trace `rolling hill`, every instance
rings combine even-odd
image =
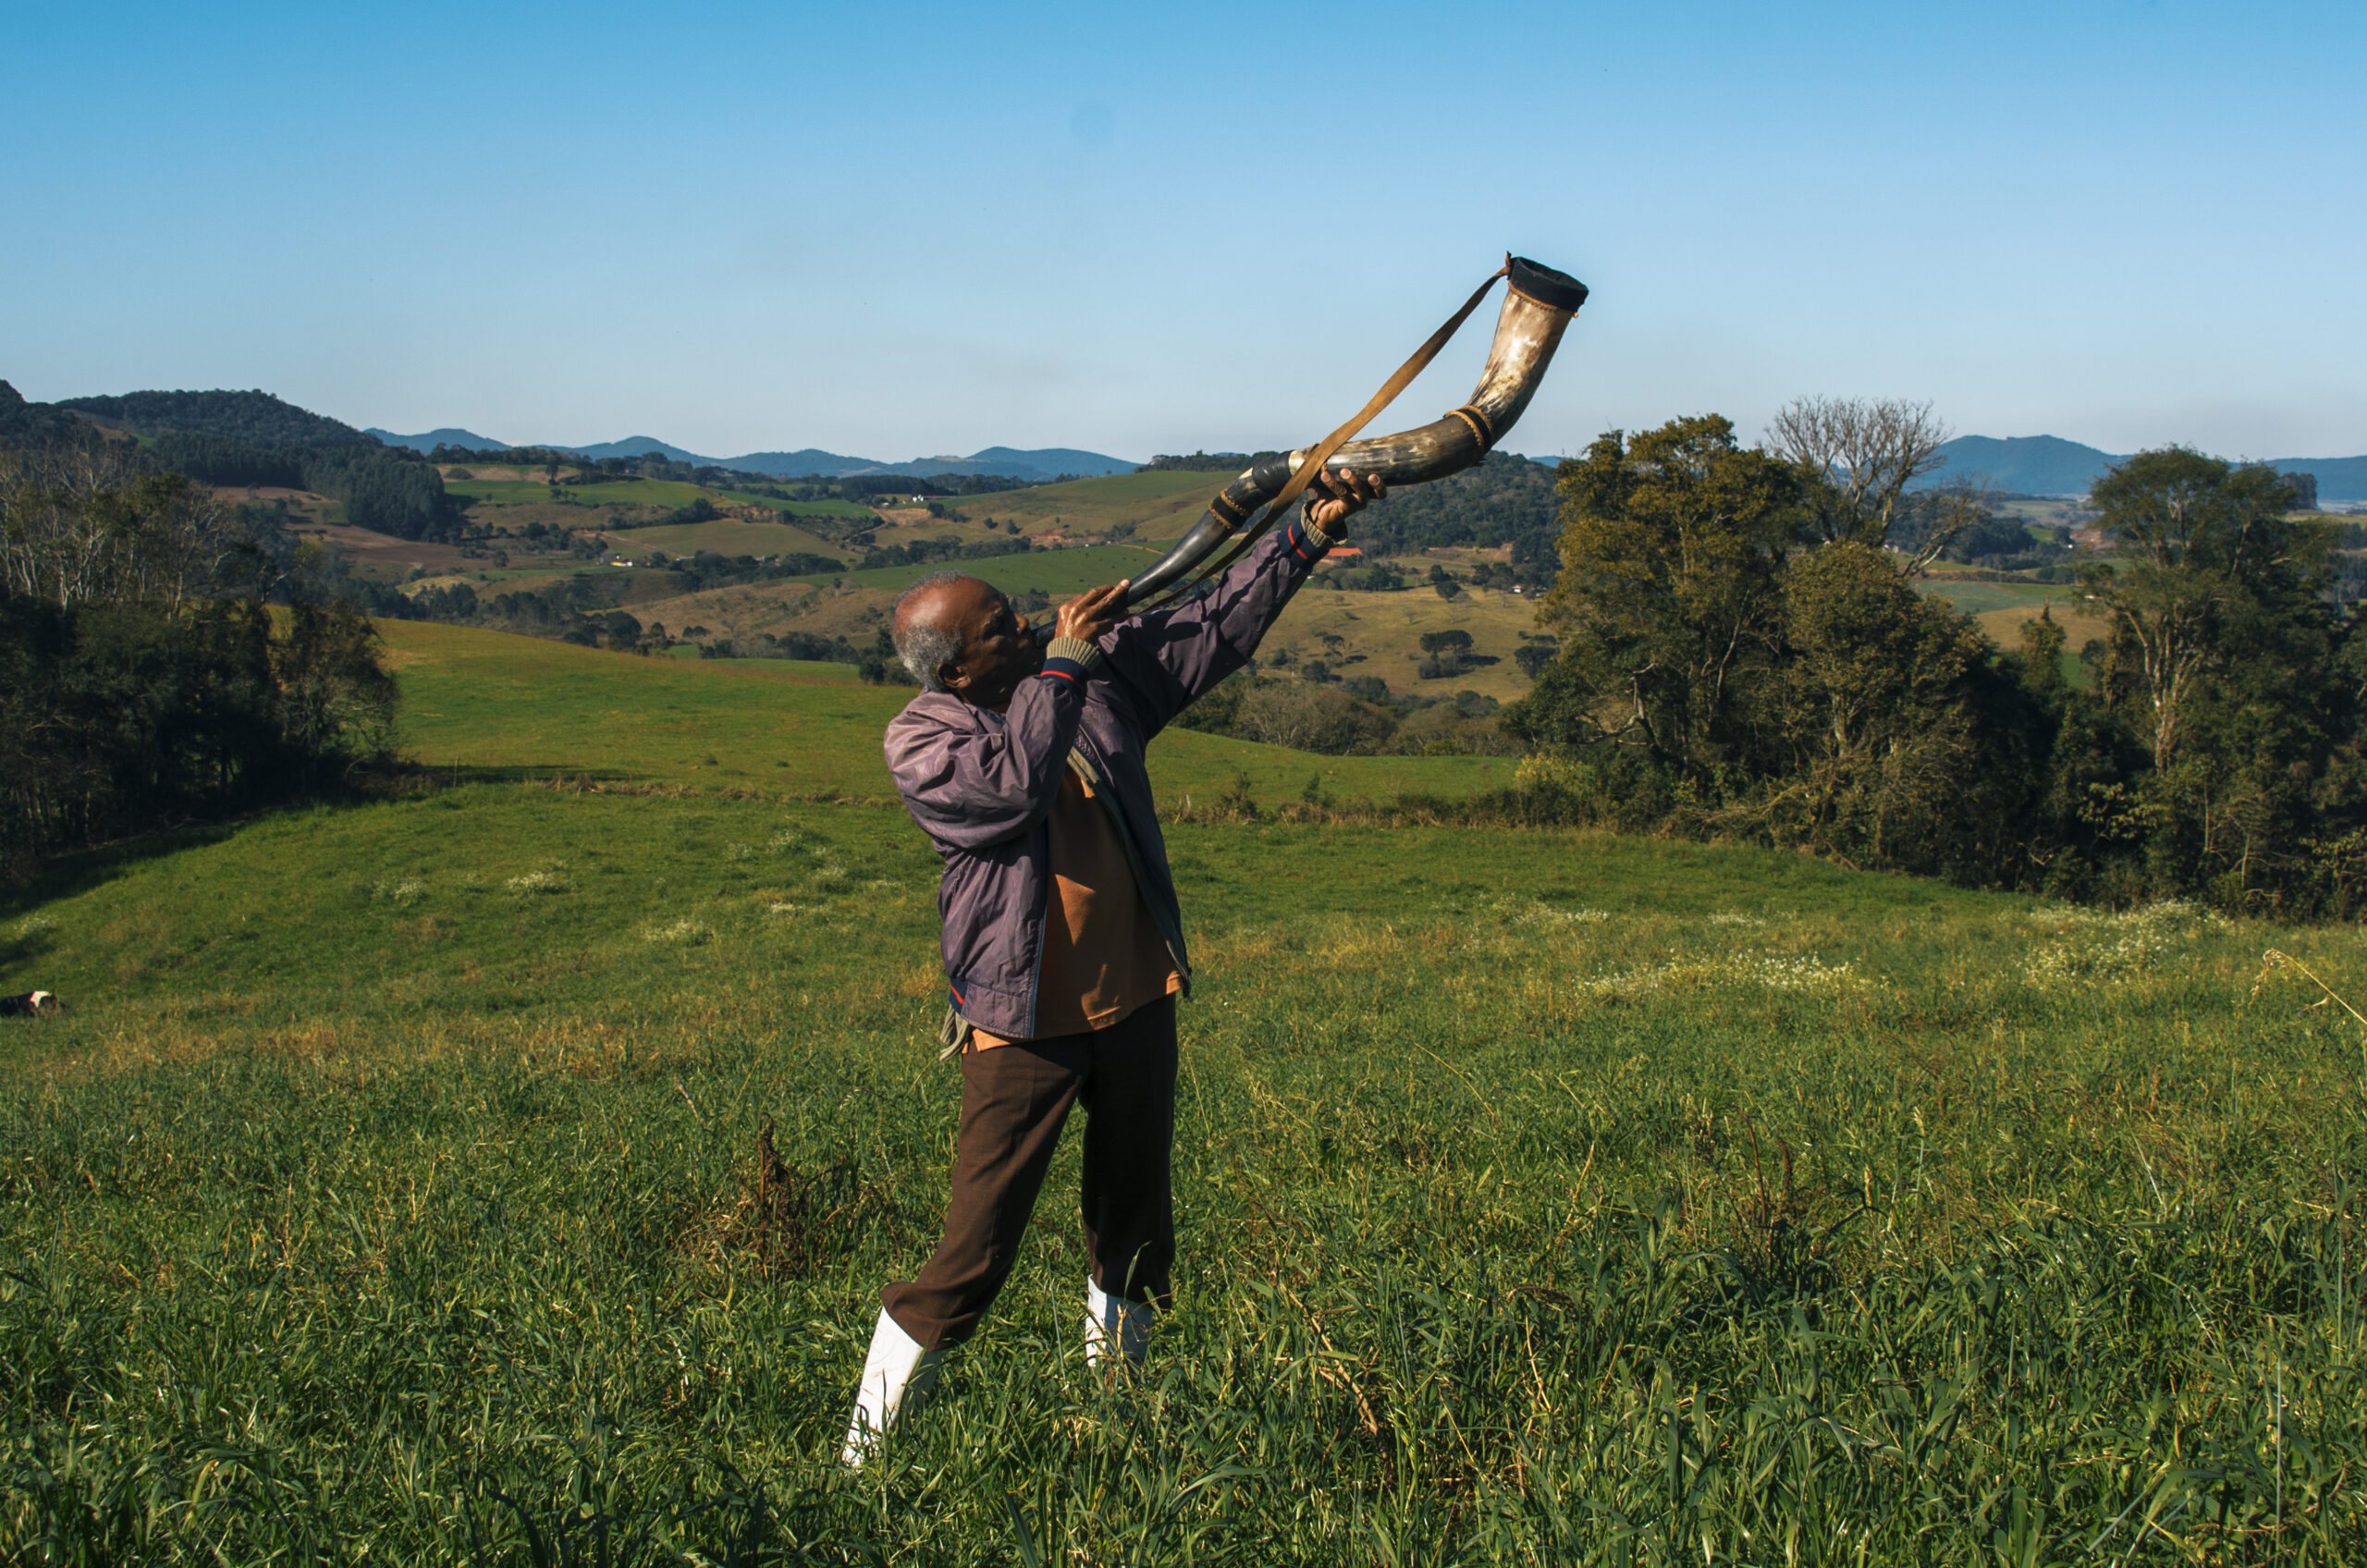
[[[791,478],[816,475],[831,479],[859,474],[988,474],[1046,483],[1068,475],[1094,476],[1129,473],[1137,466],[1134,461],[1077,448],[1058,447],[1029,449],[993,446],[967,456],[943,455],[896,462],[812,448],[760,451],[725,458],[705,456],[648,435],[587,445],[553,442],[531,444],[595,459],[659,455],[672,461]],[[367,433],[390,446],[402,446],[427,453],[439,444],[480,449],[504,447],[507,443],[457,427],[445,427],[408,436],[374,427]]]
[[[376,427],[369,427],[365,432],[388,447],[405,447],[425,454],[441,445],[474,449],[508,447],[510,444],[461,428],[447,427],[412,435],[401,435]]]
[[[1965,435],[1942,446],[1947,465],[1920,481],[1916,488],[1930,488],[1959,479],[1984,477],[2007,493],[2050,496],[2084,496],[2095,481],[2130,454],[2115,454],[2054,435],[2000,438]],[[2320,501],[2350,502],[2367,500],[2367,456],[2342,458],[2279,457],[2263,460],[2281,472],[2306,472],[2316,476]]]

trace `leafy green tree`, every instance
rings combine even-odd
[[[1242,692],[1230,729],[1235,737],[1327,754],[1371,753],[1397,729],[1393,714],[1351,696],[1338,685],[1306,681],[1267,680],[1256,683]]]
[[[1806,844],[1870,864],[1980,876],[1993,849],[2017,837],[2030,790],[2027,758],[1993,720],[2014,705],[1999,701],[1990,643],[1968,617],[1914,590],[1887,554],[1862,542],[1842,542],[1793,558],[1784,573],[1784,662],[1767,692],[1791,753],[1760,808],[1776,841]]]
[[[2118,534],[2124,562],[2092,568],[2085,583],[2111,613],[2105,685],[2150,748],[2156,771],[2168,769],[2185,741],[2197,713],[2244,663],[2266,655],[2285,662],[2324,657],[2325,616],[2318,600],[2326,565],[2324,542],[2305,525],[2286,520],[2296,500],[2292,484],[2263,464],[2235,466],[2189,449],[2175,447],[2140,453],[2095,484],[2091,496],[2102,527]]]
[[[2349,678],[2352,629],[2327,598],[2330,535],[2324,525],[2287,517],[2297,497],[2289,481],[2261,464],[2234,465],[2182,447],[2141,452],[2098,483],[2091,496],[2103,527],[2117,533],[2122,559],[2087,572],[2086,586],[2111,614],[2098,690],[2107,713],[2123,726],[2151,766],[2143,777],[2091,785],[2080,807],[2117,839],[2143,843],[2143,886],[2150,893],[2201,893],[2226,906],[2312,904],[2325,898],[2319,851],[2363,819],[2358,682]]]
[[[1803,537],[1803,484],[1793,464],[1736,444],[1731,422],[1712,415],[1678,420],[1633,438],[1609,432],[1561,472],[1563,572],[1540,607],[1539,624],[1557,634],[1564,652],[1501,720],[1508,732],[1531,744],[1629,752],[1658,775],[1699,788],[1766,757],[1774,738],[1765,733],[1759,697],[1784,644],[1780,571]]]

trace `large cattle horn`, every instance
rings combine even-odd
[[[1509,281],[1490,357],[1469,402],[1419,429],[1339,445],[1323,465],[1327,472],[1374,473],[1392,487],[1443,477],[1474,465],[1505,435],[1529,402],[1573,314],[1588,298],[1588,288],[1572,277],[1523,258],[1510,258],[1502,274]],[[1194,527],[1160,560],[1131,582],[1125,602],[1131,608],[1180,594],[1225,566],[1277,520],[1281,507],[1270,510],[1225,554],[1219,552],[1269,502],[1302,488],[1289,482],[1311,454],[1304,448],[1257,463],[1223,488]],[[1434,352],[1444,335],[1425,349]]]

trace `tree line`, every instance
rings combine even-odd
[[[553,472],[564,465],[590,480],[632,477],[684,483],[761,495],[776,499],[808,502],[839,499],[865,505],[883,496],[958,496],[996,494],[1082,477],[1064,474],[1050,482],[992,474],[938,474],[864,473],[831,476],[810,474],[791,480],[765,472],[685,462],[654,452],[635,457],[585,458],[556,447],[469,448],[439,443],[426,460],[442,465],[480,464],[545,469]]]
[[[370,623],[350,606],[325,602],[308,591],[301,549],[273,531],[264,508],[227,507],[185,474],[160,472],[135,444],[52,425],[47,435],[0,450],[0,874],[16,875],[59,851],[342,787],[358,766],[384,757],[389,745],[396,692]]]
[[[148,436],[170,432],[217,436],[258,447],[322,448],[346,447],[386,450],[375,437],[336,420],[311,412],[262,391],[149,391],[63,399],[54,406]]]
[[[2352,915],[2367,889],[2367,763],[2361,729],[2367,640],[2336,594],[2334,528],[2293,514],[2300,496],[2283,475],[2177,447],[2139,453],[2096,484],[2090,501],[2116,554],[2078,569],[2077,600],[2106,619],[2107,633],[2076,653],[2050,609],[2028,624],[2017,648],[1997,649],[1970,619],[1910,582],[1987,515],[1977,492],[1919,499],[1908,490],[1945,435],[1922,405],[1807,401],[1784,410],[1764,448],[1743,447],[1723,417],[1684,419],[1633,436],[1610,432],[1559,472],[1560,575],[1539,616],[1559,644],[1529,694],[1500,716],[1504,731],[1545,755],[1527,777],[1566,818],[1808,849],[1855,864],[2115,903],[2178,896],[2290,915]]]
[[[169,432],[155,438],[151,455],[155,465],[215,486],[279,486],[313,491],[340,505],[348,524],[409,540],[447,541],[467,532],[463,509],[446,493],[438,470],[405,449],[346,445],[320,447],[256,446],[239,439],[201,433]]]

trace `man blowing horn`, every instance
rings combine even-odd
[[[1038,644],[1001,592],[952,571],[925,578],[899,599],[892,633],[899,656],[924,689],[887,728],[885,754],[906,806],[942,856],[942,950],[951,995],[943,1042],[961,1052],[963,1092],[944,1236],[915,1280],[887,1286],[842,1457],[860,1465],[907,1401],[924,1392],[945,1352],[972,1335],[1006,1280],[1070,1109],[1086,1107],[1081,1213],[1090,1258],[1085,1333],[1087,1362],[1143,1359],[1154,1312],[1167,1304],[1174,1243],[1170,1180],[1178,1041],[1175,998],[1190,986],[1180,913],[1145,766],[1145,747],[1184,707],[1245,663],[1314,566],[1343,537],[1346,518],[1383,493],[1379,478],[1322,476],[1300,518],[1263,540],[1196,599],[1114,624],[1126,583],[1094,589],[1061,606],[1049,646]]]

